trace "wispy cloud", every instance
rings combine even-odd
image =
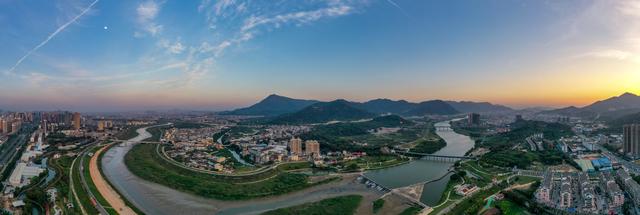
[[[581,44],[579,53],[573,56],[581,57],[613,59],[623,61],[627,61],[636,63],[640,63],[640,0],[620,0],[618,1],[595,1],[589,4],[568,19],[564,25],[565,33],[559,37],[559,42],[564,43],[568,41],[586,41]],[[568,7],[573,9],[573,5],[569,4]]]
[[[630,61],[638,63],[640,63],[640,55],[631,52],[618,50],[614,49],[611,49],[607,50],[602,50],[591,52],[581,55],[583,57],[588,57],[603,58],[619,60],[624,61]]]
[[[253,16],[247,19],[241,29],[242,32],[247,32],[259,26],[270,25],[279,28],[281,25],[289,23],[294,23],[298,25],[305,24],[318,20],[322,18],[342,16],[347,14],[352,11],[352,7],[345,5],[340,5],[336,6],[331,7],[308,11],[302,11],[276,15],[271,17],[267,17]]]
[[[165,76],[155,80],[150,80],[148,84],[163,88],[187,88],[200,80],[207,77],[215,68],[217,60],[221,58],[229,48],[245,43],[264,33],[287,26],[303,26],[327,18],[333,18],[348,15],[357,11],[357,0],[352,1],[326,0],[305,2],[295,1],[277,1],[266,4],[256,3],[249,3],[239,0],[202,0],[197,9],[204,17],[208,26],[204,29],[211,32],[211,36],[202,38],[197,43],[190,39],[189,44],[184,44],[179,40],[170,40],[165,38],[169,35],[160,35],[155,37],[158,41],[158,45],[166,56],[156,54],[152,57],[155,67],[160,67],[168,62],[179,65],[172,68],[180,73]],[[161,5],[154,2],[148,2],[139,6],[138,15],[138,23],[152,23],[159,26],[155,21],[159,13]]]
[[[95,0],[95,1],[91,3],[88,7],[84,8],[79,14],[75,16],[70,20],[59,27],[52,33],[43,41],[36,46],[30,50],[13,65],[9,70],[4,73],[7,74],[13,74],[16,68],[26,59],[32,54],[39,49],[45,45],[51,40],[56,37],[56,35],[63,31],[70,25],[74,23],[80,18],[86,14],[87,12],[91,10],[91,8],[100,0]]]
[[[142,3],[138,5],[136,9],[137,15],[137,21],[143,31],[153,36],[155,36],[163,30],[163,26],[156,23],[155,20],[160,11],[160,4],[154,1],[150,0]],[[143,37],[145,34],[139,31],[134,32],[134,36],[139,37]]]
[[[172,54],[181,54],[186,48],[181,42],[179,39],[176,41],[172,43],[168,40],[164,39],[161,39],[158,45],[163,48],[167,50],[166,51]]]
[[[280,28],[287,25],[302,26],[326,18],[333,18],[348,15],[357,10],[353,6],[345,1],[329,1],[325,7],[295,11],[290,11],[271,13],[261,11],[252,13],[242,20],[241,24],[237,33],[232,33],[231,37],[220,42],[216,46],[211,46],[205,43],[200,48],[205,52],[212,52],[216,56],[220,56],[228,48],[250,40],[262,32]],[[226,16],[226,12],[220,10],[227,8],[234,11],[236,14],[244,12],[248,9],[243,3],[238,3],[232,0],[227,1],[220,1],[214,5],[215,13],[219,16]],[[239,6],[233,8],[234,3]]]

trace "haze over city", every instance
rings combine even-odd
[[[181,214],[212,215],[546,215],[569,214],[602,215],[640,215],[640,0],[178,0],[0,0],[0,215],[44,214],[49,215],[172,215]]]
[[[486,101],[518,108],[541,106],[558,107],[573,105],[581,106],[627,92],[640,93],[640,3],[635,1],[448,1],[373,0],[248,2],[242,1],[107,1],[75,0],[34,2],[5,0],[0,2],[0,46],[4,48],[0,55],[0,105],[1,109],[105,111],[148,110],[168,109],[223,110],[246,106],[272,93],[291,97],[328,101],[340,98],[359,102],[377,98],[402,99],[415,102],[433,99]]]

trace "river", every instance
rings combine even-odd
[[[422,182],[438,179],[446,174],[453,163],[423,160],[416,160],[408,164],[385,169],[372,171],[365,173],[368,177],[385,186],[391,188],[395,188],[407,186]],[[474,142],[470,137],[456,133],[451,130],[444,131],[438,130],[437,134],[444,139],[447,143],[445,147],[434,153],[436,155],[445,155],[462,156],[474,146]],[[421,200],[424,203],[431,206],[437,204],[449,180],[449,177],[444,177],[440,180],[429,183],[424,186],[423,193]],[[446,121],[435,124],[438,126],[450,126],[450,121]]]
[[[106,177],[120,193],[138,208],[147,214],[233,214],[255,214],[276,208],[293,206],[301,203],[310,202],[341,195],[356,194],[375,199],[380,194],[350,180],[316,186],[308,189],[280,196],[246,201],[222,201],[204,198],[175,190],[165,186],[146,181],[132,174],[126,167],[124,163],[124,157],[134,144],[152,136],[145,128],[137,129],[138,136],[118,146],[113,147],[106,152],[102,160],[103,170]],[[365,174],[388,187],[400,187],[423,181],[431,180],[444,175],[452,164],[418,160],[408,164],[381,170],[372,171]],[[438,131],[439,135],[447,142],[447,146],[435,154],[462,155],[473,147],[473,141],[468,137],[449,131],[442,132]],[[423,195],[422,201],[428,204],[439,199],[448,179],[446,176],[445,179],[426,185],[424,189],[428,195]]]

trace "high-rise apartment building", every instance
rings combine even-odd
[[[79,130],[81,126],[81,117],[80,113],[76,112],[73,115],[73,127],[75,130]]]
[[[320,145],[318,141],[312,140],[309,140],[305,141],[305,153],[307,156],[311,156],[316,157],[320,156]]]
[[[623,146],[624,154],[625,154],[633,158],[639,158],[640,156],[640,124],[631,124],[627,125],[624,125],[623,130]]]
[[[480,114],[476,113],[469,113],[468,116],[468,124],[471,125],[480,125]]]
[[[6,135],[7,134],[10,132],[11,127],[9,121],[6,119],[2,119],[3,120],[0,120],[1,125],[2,123],[2,133]]]
[[[97,126],[97,131],[104,131],[105,129],[105,121],[101,120],[99,120]]]
[[[290,141],[289,145],[291,154],[294,155],[302,155],[302,140],[299,138],[292,138]]]

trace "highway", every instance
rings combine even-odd
[[[29,124],[25,124],[19,132],[14,136],[8,139],[6,143],[2,144],[0,151],[0,167],[2,167],[0,174],[4,174],[5,171],[13,171],[6,169],[7,165],[13,161],[16,155],[20,148],[24,146],[27,142],[33,130],[33,125]]]

